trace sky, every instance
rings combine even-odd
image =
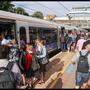
[[[31,15],[36,11],[40,11],[45,15],[43,16],[51,15],[55,15],[59,17],[63,17],[64,16],[72,10],[72,7],[81,6],[90,6],[90,1],[13,1],[12,4],[13,4],[17,7],[22,7]]]

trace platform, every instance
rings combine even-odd
[[[73,82],[74,79],[73,79],[70,81],[70,78],[69,80],[68,75],[71,79],[71,76],[73,78],[74,76],[74,71],[73,74],[71,70],[69,71],[68,72],[67,67],[70,68],[73,66],[68,67],[70,63],[73,56],[74,56],[75,52],[68,52],[70,53],[66,52],[61,52],[59,53],[50,59],[50,63],[48,64],[47,69],[48,69],[46,74],[45,83],[40,84],[36,84],[35,87],[36,89],[40,89],[41,87],[41,89],[45,88],[49,89],[47,88],[67,88],[71,87],[71,89],[74,85],[75,84],[71,85],[67,85],[72,82]],[[60,72],[63,74],[60,78],[61,79],[57,79]],[[69,83],[66,83],[67,82]]]

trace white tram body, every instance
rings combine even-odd
[[[2,23],[0,23],[2,26],[2,28],[6,26],[1,24],[3,23],[4,25],[4,23],[8,25],[8,24],[12,24],[13,22],[14,26],[15,36],[17,39],[19,45],[20,47],[20,36],[23,34],[20,34],[20,27],[21,29],[22,27],[26,30],[21,31],[24,35],[24,38],[26,38],[26,43],[30,43],[30,40],[32,40],[32,38],[30,38],[30,34],[33,34],[29,32],[30,30],[31,28],[31,30],[34,29],[32,32],[33,32],[37,35],[33,35],[39,37],[37,36],[39,33],[42,34],[40,32],[44,31],[43,30],[48,32],[48,33],[53,31],[54,34],[54,30],[56,35],[57,33],[57,29],[58,31],[57,26],[55,23],[48,21],[40,19],[34,18],[27,16],[17,14],[9,12],[3,11],[0,10],[0,22]],[[48,47],[50,51],[52,51],[56,49],[57,49],[59,48],[55,46],[59,46],[57,42],[54,43],[55,47],[56,48],[53,48],[53,44],[52,43],[54,42],[50,43],[47,44],[47,48]],[[52,39],[56,39],[54,37],[50,37],[50,35],[48,36]],[[60,40],[55,40],[58,41]],[[48,41],[50,42],[50,40]]]
[[[12,26],[11,31],[14,31],[14,36],[18,42],[20,48],[20,40],[23,39],[27,42],[25,43],[32,43],[33,41],[34,40],[38,38],[38,37],[40,38],[44,38],[46,41],[46,46],[48,50],[48,52],[50,52],[54,50],[60,49],[60,34],[61,26],[65,27],[66,30],[73,29],[74,27],[63,25],[58,24],[54,22],[44,20],[40,19],[34,18],[27,16],[22,15],[13,13],[0,10],[0,34],[3,33],[5,34],[6,32],[8,33],[10,33],[8,28],[7,30],[7,28]]]

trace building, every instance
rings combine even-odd
[[[78,6],[80,7],[73,7],[71,11],[72,12],[70,12],[64,17],[56,17],[54,20],[55,22],[63,24],[75,26],[86,29],[90,29],[90,7],[86,6],[88,7],[82,7]]]
[[[54,19],[56,16],[57,15],[46,15],[48,16],[44,17],[45,20],[49,20],[49,21]]]

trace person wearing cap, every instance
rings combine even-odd
[[[90,32],[88,32],[87,39],[88,40],[90,40]]]
[[[81,38],[77,41],[76,48],[77,51],[81,51],[82,49],[83,43],[86,41],[83,33],[80,37]]]
[[[83,86],[83,88],[85,88],[89,79],[90,65],[90,40],[88,40],[84,42],[83,45],[81,52],[82,55],[86,55],[88,51],[88,53],[87,57],[89,68],[89,69],[87,73],[78,72],[77,69],[76,70],[76,87],[74,88],[79,89],[81,87],[79,86]],[[76,66],[76,67],[77,68],[79,60],[81,59],[79,59],[80,55],[80,52],[77,52],[72,59],[72,63],[77,65]],[[82,84],[83,85],[81,85],[81,84]]]

